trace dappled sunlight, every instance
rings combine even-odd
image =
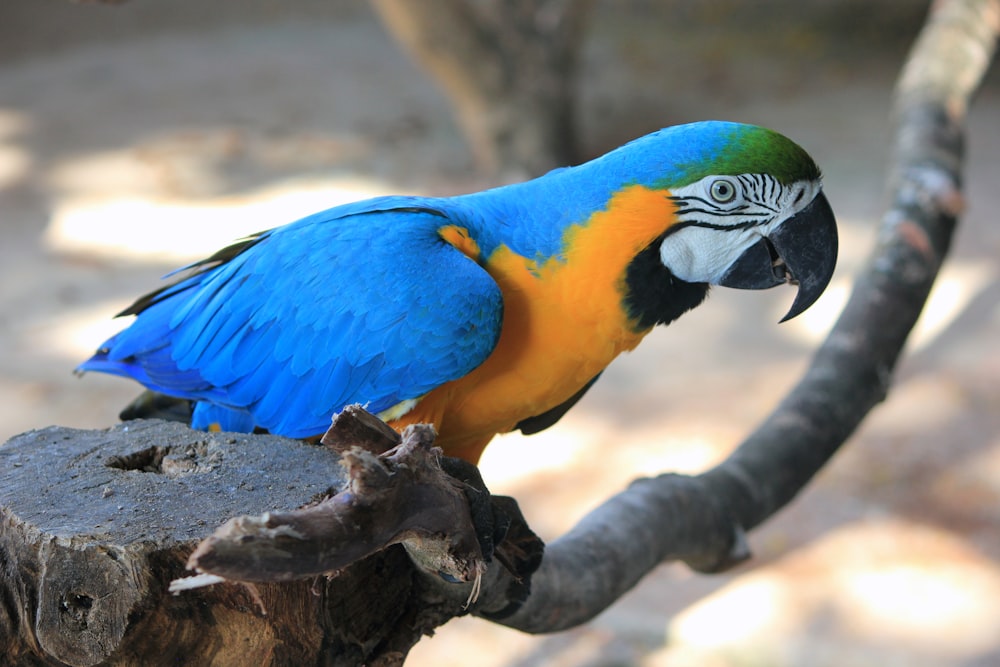
[[[20,333],[26,340],[30,340],[30,347],[37,349],[44,349],[48,355],[67,359],[71,363],[78,363],[89,357],[102,342],[125,327],[132,319],[113,319],[114,315],[128,304],[116,299],[104,301],[78,308],[70,309],[49,317],[29,323]],[[28,348],[27,341],[23,347]]]
[[[56,202],[44,239],[46,246],[57,252],[87,254],[104,258],[162,262],[167,261],[186,262],[203,258],[241,237],[290,222],[304,216],[341,204],[378,195],[398,192],[391,185],[359,177],[288,181],[235,196],[224,196],[195,200],[179,198],[92,196],[67,197]]]
[[[925,664],[948,664],[1000,649],[997,621],[1000,616],[1000,566],[945,530],[893,519],[848,524],[823,536],[808,547],[739,578],[677,615],[669,624],[670,644],[643,664],[666,665],[671,654],[689,654],[693,650],[713,659],[732,657],[720,664],[829,664],[816,658],[829,650],[853,647],[861,664],[870,664],[887,643],[897,647],[895,655]]]
[[[1000,617],[1000,574],[995,564],[984,560],[974,563],[961,561],[949,562],[933,558],[921,564],[917,553],[900,562],[876,563],[841,573],[837,578],[840,590],[836,602],[847,629],[862,637],[905,642],[911,646],[931,650],[950,651],[958,639],[962,649],[974,654],[997,646],[997,621]]]
[[[586,452],[601,440],[607,429],[599,424],[589,424],[590,428],[575,427],[566,421],[557,427],[529,436],[513,433],[496,436],[487,448],[478,464],[488,484],[513,485],[541,472],[564,470],[581,461]]]
[[[656,425],[628,434],[620,444],[621,450],[616,457],[624,468],[633,469],[647,475],[654,475],[666,472],[693,475],[700,474],[723,460],[735,442],[734,434],[730,428],[717,429],[705,424],[691,425],[674,424]]]
[[[730,428],[713,429],[660,420],[636,428],[618,429],[613,422],[593,417],[582,411],[562,419],[557,426],[529,436],[512,433],[496,437],[487,448],[479,465],[489,483],[509,485],[522,482],[537,474],[591,466],[596,461],[599,466],[612,465],[623,472],[623,480],[638,472],[653,474],[667,471],[689,474],[702,472],[722,459],[731,445],[733,432]]]
[[[210,127],[182,127],[162,128],[122,148],[77,153],[58,159],[44,175],[46,184],[61,195],[132,196],[156,196],[181,199],[209,198],[237,190],[242,191],[255,182],[273,181],[276,175],[340,171],[355,172],[358,163],[371,156],[373,149],[370,141],[347,133],[307,131],[292,131],[274,135],[232,126]]]
[[[0,384],[0,395],[5,397],[0,404],[0,439],[26,430],[56,424],[86,428],[102,428],[114,423],[121,408],[143,389],[133,381],[98,373],[89,373],[85,378],[75,377],[72,372],[76,366],[91,355],[102,342],[126,326],[129,320],[112,318],[130,301],[115,298],[17,318],[3,331],[7,352]]]
[[[745,577],[680,614],[670,625],[669,635],[672,640],[705,648],[717,648],[739,643],[754,642],[756,638],[777,632],[787,633],[794,630],[798,624],[793,602],[794,592],[777,577],[764,574],[753,574]]]
[[[959,317],[971,301],[986,287],[1000,280],[1000,272],[995,261],[989,261],[965,259],[961,264],[955,263],[946,264],[940,272],[919,319],[911,333],[908,344],[911,352],[918,351],[931,343]]]
[[[580,406],[548,430],[527,437],[516,433],[499,436],[492,441],[480,462],[483,478],[492,492],[517,497],[534,530],[548,540],[567,531],[603,500],[623,490],[636,478],[664,473],[698,474],[723,459],[737,440],[739,427],[728,424],[714,425],[695,415],[652,418],[640,425],[625,426],[612,419],[604,419]]]

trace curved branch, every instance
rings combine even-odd
[[[760,427],[722,464],[698,477],[667,475],[637,482],[588,516],[566,536],[548,545],[543,563],[532,579],[532,595],[514,614],[496,618],[503,601],[490,596],[501,587],[489,585],[476,613],[528,632],[551,632],[585,622],[604,609],[664,559],[680,559],[700,570],[719,570],[749,556],[742,533],[764,521],[794,497],[851,434],[873,406],[886,397],[897,358],[921,310],[947,251],[962,206],[961,175],[966,107],[992,57],[1000,22],[1000,2],[995,0],[937,2],[901,74],[896,95],[895,168],[889,179],[893,203],[883,219],[878,243],[844,311],[802,379]]]

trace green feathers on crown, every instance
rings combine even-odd
[[[757,126],[715,121],[679,126],[686,129],[680,137],[681,154],[687,153],[688,159],[681,158],[675,165],[676,171],[660,184],[664,187],[677,187],[689,184],[711,175],[736,175],[748,173],[768,173],[784,184],[805,180],[818,180],[821,174],[817,165],[805,150],[786,137],[772,130]]]

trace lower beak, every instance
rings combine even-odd
[[[765,289],[786,283],[798,286],[798,291],[790,309],[780,322],[786,321],[800,314],[812,305],[824,291],[832,276],[836,263],[838,247],[838,238],[834,214],[824,194],[820,192],[808,206],[791,218],[785,221],[768,237],[763,237],[740,256],[717,283],[722,286],[743,289]]]

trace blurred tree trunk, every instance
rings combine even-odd
[[[539,175],[554,167],[576,162],[574,117],[577,61],[586,20],[593,0],[439,0],[430,4],[405,0],[377,0],[373,3],[390,33],[434,78],[448,96],[479,168],[503,178]]]

